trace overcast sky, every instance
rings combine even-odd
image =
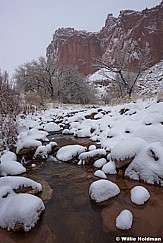
[[[141,10],[147,7],[150,8],[159,4],[162,0],[0,0],[0,68],[3,70],[7,70],[11,74],[17,66],[33,59],[37,59],[41,55],[45,56],[46,48],[52,39],[52,36],[55,30],[60,27],[72,27],[79,29],[90,31],[99,31],[104,25],[105,20],[108,13],[113,13],[114,16],[118,16],[120,10],[128,9]]]

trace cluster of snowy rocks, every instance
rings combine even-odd
[[[10,182],[10,175],[16,175],[26,172],[25,168],[21,163],[17,162],[16,156],[21,157],[23,162],[26,162],[29,154],[33,160],[38,158],[45,159],[49,157],[55,161],[68,162],[74,162],[80,165],[93,165],[96,169],[94,175],[99,179],[91,184],[89,191],[91,199],[100,202],[104,201],[116,196],[120,193],[120,188],[114,183],[108,180],[109,174],[115,174],[122,175],[131,179],[143,181],[147,183],[163,186],[163,103],[158,103],[154,100],[143,101],[139,100],[138,102],[114,106],[94,107],[75,107],[77,108],[68,107],[50,108],[36,113],[25,116],[21,115],[18,118],[18,136],[15,154],[8,157],[8,153],[1,156],[0,172],[3,179],[8,178],[8,182],[4,185],[0,182],[1,200],[10,203],[12,198],[16,201],[18,196],[23,201],[25,197],[32,196],[21,193],[17,194],[14,187],[14,181]],[[33,202],[28,205],[27,209],[22,208],[23,213],[19,216],[12,211],[8,217],[8,222],[4,221],[4,213],[3,202],[0,210],[0,226],[10,229],[14,229],[17,218],[19,218],[26,232],[34,226],[39,217],[38,212],[44,210],[43,202],[38,198],[34,196]],[[78,144],[74,145],[69,144],[60,148],[55,141],[51,142],[47,136],[53,134],[55,140],[55,133],[59,133],[65,136],[72,136],[82,138],[88,137],[91,143],[87,146],[83,146]],[[150,197],[149,193],[144,187],[136,187],[131,190],[131,201],[139,205],[145,203]],[[122,229],[127,229],[131,228],[133,217],[131,211],[123,210],[116,220],[116,227]],[[33,215],[27,217],[30,206],[33,207]],[[93,143],[97,145],[89,145]],[[24,209],[26,213],[24,216]]]
[[[26,232],[33,228],[39,219],[42,212],[45,208],[44,204],[40,198],[34,195],[42,191],[42,187],[41,184],[22,176],[16,176],[25,172],[26,172],[26,168],[17,161],[17,157],[15,153],[9,151],[0,157],[0,172],[2,177],[0,177],[0,227],[14,230],[14,231],[18,231],[22,230]],[[7,176],[11,174],[13,176]]]

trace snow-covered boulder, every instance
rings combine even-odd
[[[5,161],[3,160],[0,164],[0,174],[1,176],[14,175],[18,175],[26,172],[26,168],[23,165],[16,161]]]
[[[44,131],[39,130],[39,128],[33,128],[31,129],[26,132],[21,132],[18,137],[18,139],[20,143],[27,140],[36,140],[43,141],[47,141],[47,137],[48,133]]]
[[[39,219],[42,211],[46,208],[45,207],[41,199],[35,196],[30,194],[26,194],[22,193],[18,194],[13,191],[11,187],[7,186],[3,186],[5,187],[0,187],[0,227],[14,230],[23,230],[27,232],[33,228]]]
[[[1,162],[10,161],[16,161],[17,159],[17,158],[16,154],[10,151],[7,151],[6,153],[1,156],[0,160]]]
[[[70,134],[70,130],[68,129],[64,129],[62,132],[63,135],[67,135]]]
[[[91,127],[87,126],[89,127],[85,127],[81,129],[76,131],[74,134],[76,137],[90,137],[91,135]]]
[[[53,122],[48,122],[50,123],[45,124],[43,127],[44,130],[51,133],[54,132],[59,132],[61,129],[59,125]]]
[[[148,145],[139,153],[128,167],[125,172],[125,175],[130,178],[136,180],[141,180],[150,184],[159,184],[163,187],[163,147],[160,142],[156,142]]]
[[[42,145],[38,147],[37,148],[34,154],[33,158],[40,158],[44,159],[48,158],[49,153],[50,154],[53,154],[57,149],[58,151],[57,143],[55,142],[50,142],[50,143],[46,145]]]
[[[23,192],[23,193],[27,192],[32,194],[36,194],[42,191],[42,187],[40,183],[38,183],[31,179],[25,177],[15,176],[6,176],[1,178],[0,179],[0,188],[4,186],[10,186],[16,193],[20,193]]]
[[[18,175],[26,172],[26,168],[21,164],[19,162],[15,161],[17,158],[16,154],[12,152],[9,151],[7,152],[1,156],[0,161],[0,176],[14,175]]]
[[[127,230],[131,228],[132,226],[133,221],[133,217],[132,213],[128,210],[123,210],[118,216],[116,219],[116,227],[119,229],[123,230]]]
[[[115,162],[116,168],[121,168],[131,163],[134,158],[143,148],[146,144],[146,143],[144,140],[144,139],[137,137],[132,137],[123,141],[122,141],[115,146],[113,148],[111,151],[111,159]]]
[[[95,176],[103,179],[106,179],[107,177],[103,171],[101,170],[97,170],[94,174]]]
[[[88,149],[89,151],[96,150],[96,145],[90,145]]]
[[[97,202],[101,202],[109,199],[113,197],[114,197],[120,193],[120,190],[118,186],[114,183],[110,181],[102,179],[99,180],[94,182],[90,185],[89,192],[89,194],[92,200],[95,200]]]
[[[41,141],[36,140],[32,140],[28,139],[30,140],[26,140],[20,143],[18,143],[16,151],[17,154],[22,156],[30,154],[32,154],[36,151],[37,147],[41,146],[42,145]]]
[[[48,156],[47,147],[44,145],[40,145],[42,146],[38,146],[34,154],[33,158],[39,158],[46,159]]]
[[[131,189],[131,201],[136,204],[138,205],[142,205],[147,201],[149,200],[150,196],[150,194],[146,188],[142,186],[135,186],[135,187]]]
[[[107,163],[107,160],[105,158],[101,158],[101,159],[96,160],[93,165],[94,167],[99,168],[100,168]]]
[[[79,155],[79,160],[80,160],[82,164],[92,164],[98,159],[107,157],[106,156],[106,151],[103,149],[95,149],[97,150],[87,151],[89,152],[84,152]]]
[[[115,162],[111,161],[109,161],[109,162],[105,164],[102,168],[102,171],[106,174],[116,174],[117,173],[116,170]]]
[[[76,159],[78,158],[78,154],[79,155],[83,152],[85,152],[87,148],[83,146],[79,145],[69,145],[65,146],[61,148],[57,151],[56,158],[61,161],[66,162],[72,161],[72,159]]]

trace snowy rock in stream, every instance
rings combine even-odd
[[[17,158],[16,154],[10,151],[7,151],[6,153],[1,156],[0,160],[1,162],[10,161],[16,161],[17,159]]]
[[[1,176],[14,175],[18,175],[26,172],[26,168],[23,165],[16,161],[4,161],[6,162],[1,162],[0,167],[0,174]]]
[[[146,143],[144,140],[144,139],[137,137],[132,137],[123,141],[122,141],[115,146],[111,151],[111,159],[115,162],[116,168],[121,168],[131,163],[134,158],[143,148],[146,144]]]
[[[33,157],[34,158],[40,158],[44,159],[48,158],[48,155],[54,153],[57,149],[58,151],[57,143],[55,142],[51,142],[45,146],[44,145],[37,147],[37,148]]]
[[[22,193],[18,194],[13,191],[11,187],[7,186],[3,186],[1,187],[0,188],[0,227],[14,230],[18,231],[22,230],[27,232],[33,228],[39,219],[42,211],[46,208],[45,207],[41,199],[35,196],[30,194],[26,194]]]
[[[33,154],[37,148],[38,147],[42,145],[43,144],[39,141],[35,140],[27,140],[23,141],[24,142],[18,144],[16,151],[17,154],[22,156],[24,155]]]
[[[18,158],[17,157],[15,153],[9,151],[7,152],[3,155],[1,156],[0,161],[0,176],[14,175],[18,175],[26,172],[26,168],[21,164],[18,162],[14,160]]]
[[[136,204],[138,205],[142,205],[147,201],[149,200],[150,196],[150,195],[147,189],[142,186],[134,186],[136,187],[132,188],[131,193],[131,201]]]
[[[43,127],[44,130],[48,132],[57,132],[61,130],[60,126],[53,122],[48,122],[50,123],[45,124]]]
[[[79,145],[69,145],[65,146],[61,148],[57,151],[56,158],[61,161],[66,162],[68,162],[72,160],[73,159],[77,159],[79,154],[81,154],[81,153],[86,151],[87,148],[83,146]]]
[[[118,216],[116,219],[116,227],[119,229],[123,230],[127,230],[131,228],[132,227],[133,217],[132,213],[128,210],[123,210]]]
[[[109,199],[113,197],[114,197],[120,193],[120,190],[118,186],[114,183],[110,181],[102,179],[99,180],[94,182],[90,185],[89,192],[89,194],[92,200],[95,200],[97,202],[101,202]]]
[[[107,160],[105,158],[101,158],[101,159],[96,160],[93,165],[94,167],[99,168],[100,168],[107,163]]]
[[[25,177],[17,176],[7,176],[0,178],[0,189],[3,186],[10,186],[12,189],[13,190],[18,193],[23,192],[23,193],[26,192],[33,194],[36,194],[42,191],[42,187],[40,183],[35,182],[35,181]]]
[[[103,149],[95,149],[97,150],[87,151],[89,152],[84,152],[79,155],[79,159],[82,163],[83,164],[87,164],[85,165],[92,164],[98,159],[100,159],[106,157],[106,151]]]
[[[113,161],[109,161],[109,162],[105,164],[102,168],[102,171],[106,174],[116,174],[117,172],[116,171],[116,167],[114,162]]]
[[[103,171],[101,170],[97,170],[94,174],[95,176],[103,179],[106,179],[107,177]]]
[[[130,178],[136,180],[141,180],[150,184],[158,184],[162,186],[163,186],[163,147],[161,143],[157,142],[144,146],[146,147],[139,153],[128,167],[125,172],[125,175]]]

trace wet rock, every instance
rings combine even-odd
[[[30,146],[28,147],[24,147],[21,149],[20,150],[17,154],[20,156],[31,155],[32,157],[35,152],[38,146]]]
[[[117,169],[124,168],[126,168],[126,165],[128,165],[133,161],[134,157],[130,158],[128,158],[123,160],[119,160],[115,159],[113,160],[115,163]]]
[[[123,108],[119,111],[120,115],[126,114],[125,113],[128,111],[130,110],[127,108]]]
[[[85,118],[88,119],[94,119],[94,116],[98,114],[97,112],[94,112],[89,115],[86,115]]]
[[[51,199],[52,198],[53,190],[52,188],[47,181],[41,181],[42,188],[43,188],[42,192],[40,196],[43,201],[46,201]]]
[[[34,195],[36,195],[40,193],[40,189],[39,191],[38,188],[32,188],[31,186],[25,187],[27,186],[22,186],[16,189],[12,189],[17,193],[28,193]]]

